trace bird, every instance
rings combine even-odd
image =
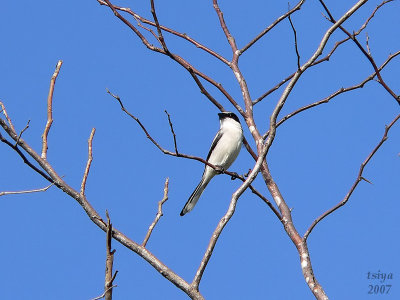
[[[206,161],[215,166],[223,170],[227,170],[236,159],[241,149],[243,141],[243,130],[238,117],[232,112],[223,112],[218,113],[220,124],[220,128],[213,140]],[[181,217],[192,210],[198,201],[205,188],[213,177],[221,172],[214,169],[207,165],[206,165],[201,179],[195,190],[191,195],[180,213]]]

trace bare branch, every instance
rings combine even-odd
[[[295,74],[295,72],[294,72],[278,83],[273,87],[263,94],[260,97],[253,101],[253,105],[256,104],[262,100],[273,92],[280,88],[280,87],[291,79]],[[312,63],[312,67],[326,61],[329,61],[331,57],[338,48],[341,45],[350,40],[350,37],[348,37],[336,43],[335,44],[330,51],[326,56]],[[360,34],[367,26],[378,10],[385,4],[394,0],[383,1],[380,5],[378,5],[367,19],[359,29],[359,30],[353,33],[354,37]]]
[[[164,195],[162,199],[158,202],[158,211],[154,220],[151,225],[150,225],[147,233],[142,243],[142,246],[145,247],[151,235],[154,228],[158,222],[159,220],[163,215],[162,209],[162,205],[168,200],[168,190],[169,178],[166,178],[164,189]]]
[[[290,23],[292,30],[294,34],[294,42],[295,48],[297,59],[297,66],[299,70],[300,68],[300,55],[298,50],[297,37],[297,33],[294,26],[290,15],[288,15],[288,19]]]
[[[47,121],[42,137],[42,151],[41,158],[45,159],[47,158],[48,142],[48,134],[53,121],[52,114],[52,101],[55,84],[58,75],[61,67],[62,65],[62,60],[59,60],[57,64],[54,72],[52,76],[50,82],[50,86],[47,101]]]
[[[85,194],[85,190],[87,178],[89,173],[91,164],[93,159],[92,150],[92,144],[93,138],[96,130],[97,129],[93,128],[89,137],[88,142],[88,158],[82,181],[81,185],[81,189],[80,191],[81,195],[83,195]]]
[[[19,194],[24,194],[31,193],[42,192],[47,191],[50,187],[54,185],[54,183],[51,183],[51,184],[43,188],[30,190],[20,191],[13,191],[7,192],[9,191],[1,192],[0,191],[0,196],[10,195]]]
[[[274,139],[275,135],[276,127],[276,120],[279,113],[283,107],[295,84],[296,84],[302,73],[312,66],[312,63],[320,56],[324,49],[329,39],[334,32],[355,12],[363,5],[369,0],[360,0],[352,7],[337,21],[327,30],[322,39],[318,47],[314,53],[307,62],[302,65],[295,73],[291,80],[283,92],[270,118],[270,130],[267,140],[265,144],[269,147],[272,143]]]
[[[208,246],[204,255],[202,259],[199,267],[191,284],[192,287],[196,290],[198,290],[199,284],[200,282],[206,267],[210,259],[216,244],[224,228],[234,214],[237,202],[239,198],[255,179],[260,170],[264,160],[267,153],[267,148],[265,147],[263,152],[259,156],[253,169],[250,173],[248,177],[243,183],[233,194],[230,203],[229,207],[226,213],[220,220],[216,228],[213,233]]]
[[[351,196],[361,180],[365,180],[369,183],[372,183],[363,177],[363,173],[364,169],[369,162],[382,145],[388,138],[388,132],[392,127],[400,118],[400,113],[392,121],[389,125],[385,126],[385,130],[382,138],[367,157],[362,163],[359,169],[359,171],[356,179],[349,191],[346,195],[343,200],[333,207],[325,212],[315,220],[304,234],[303,240],[306,241],[308,237],[317,224],[326,217],[347,203]]]
[[[139,119],[126,110],[119,96],[112,93],[107,89],[107,93],[111,95],[115,99],[119,102],[122,110],[133,119],[137,122],[150,141],[164,154],[179,157],[196,160],[205,164],[216,170],[220,171],[219,167],[212,164],[200,157],[184,154],[177,152],[178,151],[173,152],[165,149],[159,145],[155,139],[153,139]],[[259,197],[272,209],[276,216],[280,219],[281,217],[279,213],[269,200],[266,198],[252,186],[250,185],[251,191]],[[222,173],[226,174],[232,177],[237,178],[244,182],[245,178],[242,176],[238,176],[236,173],[227,171],[228,170],[223,170]],[[249,152],[255,160],[257,160],[257,156],[251,148],[246,140],[244,138],[244,143]]]
[[[231,34],[228,28],[224,19],[223,14],[219,7],[218,2],[217,0],[213,0],[213,5],[216,12],[218,16],[220,23],[222,29],[231,47],[233,52],[234,52],[237,50],[237,46],[235,40]]]
[[[28,166],[38,173],[47,180],[52,183],[54,183],[53,179],[50,177],[44,172],[31,163],[18,147],[14,144],[13,144],[3,137],[0,132],[0,141],[4,143],[17,152],[17,153],[23,160]],[[1,119],[0,120],[0,124],[7,133],[9,135],[13,138],[16,143],[18,140],[18,144],[23,145],[24,143],[23,139],[19,138],[19,140],[18,137],[15,131],[10,127]]]
[[[369,61],[373,68],[378,78],[378,81],[383,87],[397,102],[400,106],[400,95],[398,95],[387,85],[383,79],[377,66],[373,58],[364,48],[357,39],[355,35],[348,32],[343,26],[339,26],[339,27],[349,38],[353,40],[353,41],[364,55]],[[336,22],[323,0],[319,0],[319,1],[322,5],[327,13],[329,17],[328,20],[333,23],[335,23]],[[382,1],[381,6],[385,4],[392,1]],[[380,6],[379,6],[375,9],[378,9]]]
[[[107,220],[106,241],[106,264],[105,275],[104,296],[106,300],[112,300],[112,288],[114,287],[113,282],[118,272],[119,271],[116,271],[113,276],[113,268],[114,254],[116,250],[110,250],[112,249],[111,245],[112,239],[112,226],[108,212],[107,210],[106,213]]]
[[[177,144],[176,139],[176,135],[174,131],[172,121],[171,123],[170,115],[167,111],[166,109],[165,112],[167,114],[168,120],[170,126],[171,132],[173,136],[174,143],[175,153],[178,154]]]
[[[48,176],[34,166],[30,165],[36,171],[54,184],[79,203],[93,223],[97,225],[100,229],[106,232],[107,230],[107,225],[101,217],[88,201],[85,195],[82,195],[66,183],[46,160],[41,158],[39,154],[37,153],[21,138],[18,145],[24,149],[51,177]],[[113,238],[123,245],[137,254],[141,257],[168,280],[194,299],[203,299],[202,295],[197,291],[194,291],[187,282],[155,257],[152,253],[125,235],[114,227],[112,231]],[[0,124],[10,137],[15,141],[17,140],[18,136],[9,128],[4,120],[0,119]],[[15,146],[7,141],[6,142],[9,146],[25,158],[18,147],[13,147]],[[3,141],[3,138],[0,134],[0,140]]]
[[[112,285],[112,286],[105,291],[104,291],[102,295],[99,296],[92,299],[90,300],[98,300],[104,298],[107,292],[115,287],[117,287],[117,285]]]
[[[182,157],[199,161],[211,167],[216,170],[220,170],[219,169],[218,167],[213,165],[205,160],[199,157],[194,156],[170,151],[162,147],[149,133],[145,127],[137,117],[136,117],[127,110],[126,109],[123,104],[119,96],[112,93],[107,89],[107,93],[111,95],[112,97],[118,101],[121,107],[122,111],[123,111],[133,119],[134,119],[141,128],[146,135],[146,136],[159,150],[165,154],[178,157]],[[229,172],[225,172],[225,173],[230,175]]]
[[[330,95],[321,100],[318,101],[307,105],[302,107],[291,113],[285,116],[278,122],[277,123],[277,127],[278,127],[283,123],[292,117],[304,111],[309,109],[329,102],[334,98],[339,95],[356,89],[362,88],[366,85],[365,84],[372,80],[373,80],[376,75],[376,73],[374,72],[360,83],[346,88],[341,88],[336,91]],[[387,59],[379,68],[380,71],[384,69],[389,62],[394,58],[400,55],[400,50],[395,53],[390,55]],[[264,139],[268,136],[269,132],[268,130],[264,135],[263,138]]]
[[[164,48],[159,48],[154,46],[150,44],[146,38],[142,35],[138,29],[134,26],[119,13],[113,4],[111,4],[109,0],[104,0],[107,5],[121,21],[125,23],[142,41],[145,46],[150,50],[166,55],[175,61],[183,67],[191,74],[194,80],[196,78],[193,74],[194,74],[202,78],[217,88],[242,115],[244,114],[243,110],[237,103],[234,99],[225,89],[222,84],[215,81],[215,80],[196,69],[195,67],[186,60],[178,55],[173,53],[169,51],[165,51]],[[203,93],[204,86],[200,85],[199,80],[195,80],[195,81],[204,95],[209,95],[209,93]],[[215,98],[209,97],[208,98],[214,105],[215,103]],[[220,104],[215,106],[219,108],[223,107]]]
[[[299,234],[293,223],[291,212],[269,170],[267,162],[264,160],[262,164],[261,172],[264,178],[266,185],[281,213],[285,230],[295,246],[300,256],[303,275],[309,288],[317,299],[329,299],[322,287],[316,279],[314,275],[307,244]],[[313,55],[298,69],[283,92],[270,117],[269,133],[264,145],[261,144],[262,137],[253,130],[253,136],[258,145],[258,152],[260,153],[262,148],[262,153],[266,156],[275,138],[276,130],[276,124],[277,118],[292,90],[301,76],[317,59],[322,53],[325,48],[327,43],[331,36],[339,27],[345,21],[363,5],[368,1],[366,0],[360,0],[354,5],[334,24],[326,31],[317,48]]]
[[[224,107],[206,90],[196,74],[190,67],[188,70],[188,71],[198,86],[200,90],[200,92],[204,95],[221,111],[225,111]]]
[[[198,48],[206,52],[220,60],[227,65],[231,63],[222,56],[216,52],[203,45],[189,36],[185,33],[181,33],[162,25],[158,25],[160,29],[171,34],[179,37],[186,40],[194,45]],[[156,27],[155,22],[149,20],[141,16],[134,12],[129,8],[121,7],[114,5],[114,9],[125,12],[131,15],[137,22],[138,26],[150,32],[157,38],[157,37],[152,30],[143,26],[140,22]],[[102,5],[109,5],[105,1],[101,0],[96,0]]]
[[[160,25],[158,21],[158,18],[155,9],[154,0],[150,0],[151,6],[151,12],[157,29],[158,35],[158,39],[163,48],[166,53],[166,54],[170,55],[170,53],[165,42]]]
[[[18,147],[9,142],[0,134],[0,141],[5,143],[20,155],[29,166],[48,180],[56,185],[60,189],[78,202],[86,213],[92,222],[98,226],[102,230],[106,232],[108,227],[96,210],[92,206],[86,197],[66,183],[60,175],[56,172],[48,161],[40,156],[32,147],[21,138],[18,140]],[[188,283],[159,260],[149,251],[125,235],[114,227],[112,230],[112,237],[126,247],[140,256],[164,277],[183,291],[190,297],[197,300],[204,299],[200,292],[192,289]],[[18,139],[18,135],[12,128],[7,125],[6,121],[0,118],[0,125],[11,138],[16,142]],[[37,168],[29,162],[19,148],[20,147],[33,159],[34,159],[47,174]],[[113,277],[115,279],[115,273]]]
[[[5,116],[8,123],[13,132],[16,133],[15,129],[11,121],[11,120],[8,115],[4,105],[1,101],[0,104],[0,105],[2,109],[1,111]]]
[[[270,25],[266,28],[260,33],[251,41],[245,46],[240,50],[239,49],[240,54],[242,54],[247,50],[261,38],[278,24],[283,20],[295,12],[295,11],[300,10],[302,5],[304,4],[305,0],[300,0],[293,9],[289,10],[289,11],[278,18]]]
[[[30,120],[28,120],[27,124],[24,129],[22,129],[15,144],[15,146],[17,146],[20,138],[21,138],[22,135],[24,131],[26,131],[29,127]]]

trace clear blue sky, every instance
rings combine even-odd
[[[148,248],[174,271],[191,281],[203,255],[212,232],[227,209],[230,197],[240,183],[219,175],[210,184],[193,212],[183,218],[178,214],[200,178],[203,167],[199,162],[165,156],[148,141],[139,127],[121,111],[118,105],[106,92],[106,87],[121,97],[127,108],[138,117],[161,145],[172,150],[173,143],[164,109],[171,113],[180,152],[205,157],[218,125],[217,111],[200,92],[188,73],[167,57],[148,51],[134,35],[109,10],[95,1],[21,1],[5,1],[0,12],[0,37],[2,42],[0,60],[0,95],[17,130],[22,130],[30,119],[30,127],[22,137],[39,152],[46,115],[46,100],[50,77],[59,58],[64,62],[54,90],[54,122],[49,137],[48,160],[72,187],[79,188],[87,157],[87,140],[93,126],[97,129],[93,144],[94,158],[87,186],[87,195],[91,203],[102,216],[109,210],[114,226],[136,241],[141,242],[156,213],[157,203],[162,197],[164,179],[170,177],[169,201],[164,205],[164,214],[148,244]],[[381,138],[385,126],[400,112],[399,105],[374,81],[361,89],[338,97],[331,102],[293,118],[278,129],[277,136],[268,159],[272,173],[293,213],[295,224],[302,234],[317,216],[340,201],[354,182],[360,164]],[[101,295],[104,282],[105,234],[94,225],[75,201],[54,187],[44,193],[0,197],[2,224],[1,271],[2,299],[89,299]],[[400,299],[399,191],[400,169],[400,123],[389,133],[389,138],[367,167],[364,176],[374,184],[361,183],[347,205],[320,223],[309,237],[309,247],[315,274],[331,299]],[[297,252],[272,211],[249,191],[239,201],[236,213],[219,240],[199,289],[207,299],[314,299],[302,276]],[[338,48],[331,60],[307,72],[289,98],[282,116],[304,105],[321,99],[339,88],[357,84],[374,71],[352,42]],[[240,63],[252,96],[256,98],[296,69],[293,35],[289,22],[285,21],[242,56]],[[231,51],[220,27],[211,1],[155,1],[161,23],[189,35],[230,59]],[[137,255],[114,242],[117,276],[113,299],[187,299],[186,295],[165,279]],[[240,48],[287,9],[287,2],[269,4],[265,1],[221,1],[220,5],[230,29]],[[368,28],[371,51],[379,65],[392,53],[400,49],[399,1],[394,1],[378,12]],[[292,17],[297,30],[301,61],[305,62],[314,51],[329,24],[322,15],[322,7],[315,1],[309,1]],[[241,94],[233,74],[224,66],[198,49],[171,36],[166,37],[172,51],[186,58],[202,71],[215,78],[242,104]],[[0,192],[45,187],[47,182],[25,165],[15,153],[1,143]],[[279,90],[254,108],[259,129],[264,132],[268,125],[268,115],[283,90]],[[393,285],[388,295],[368,295],[369,285],[381,285],[380,281],[367,278],[367,273],[393,273],[393,279],[382,283]],[[400,59],[395,59],[381,75],[396,92],[400,92]],[[380,1],[370,1],[344,26],[350,31],[357,30]],[[231,170],[244,174],[254,162],[243,149]],[[356,1],[326,1],[335,17],[342,15]],[[120,1],[146,17],[151,17],[149,1]],[[227,109],[234,109],[215,89],[209,89]],[[336,32],[329,43],[328,49],[345,35]],[[261,179],[257,178],[255,186],[269,197]],[[365,42],[365,34],[360,34],[360,41]]]

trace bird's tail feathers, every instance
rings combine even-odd
[[[205,180],[204,176],[194,191],[189,198],[182,210],[180,214],[182,216],[189,212],[193,209],[204,190],[210,181],[211,180]]]

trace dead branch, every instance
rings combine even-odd
[[[162,205],[168,200],[168,190],[169,190],[168,186],[169,182],[169,178],[166,178],[164,189],[164,195],[162,199],[158,202],[158,210],[155,218],[151,225],[150,225],[147,233],[142,243],[142,247],[146,247],[148,241],[151,235],[154,228],[158,222],[159,220],[163,215],[162,209]]]
[[[89,137],[88,142],[88,158],[82,181],[81,185],[81,189],[80,191],[81,195],[83,195],[85,194],[85,190],[87,178],[89,173],[91,164],[93,159],[92,150],[92,144],[93,138],[96,130],[97,129],[93,128]]]
[[[42,137],[42,152],[41,157],[44,159],[48,158],[47,157],[48,143],[48,134],[51,126],[53,122],[52,113],[52,106],[53,94],[56,80],[62,65],[62,60],[59,60],[57,64],[54,72],[52,76],[50,82],[50,86],[47,101],[47,121]]]
[[[363,180],[367,181],[368,183],[372,183],[363,177],[363,173],[364,169],[382,145],[388,138],[388,132],[392,127],[400,118],[400,114],[393,119],[389,125],[385,126],[385,128],[383,136],[376,146],[374,148],[363,162],[361,163],[357,177],[355,181],[349,191],[346,195],[343,200],[333,207],[325,212],[315,220],[307,230],[303,236],[303,240],[306,241],[308,237],[317,224],[326,217],[347,203],[359,183]]]

